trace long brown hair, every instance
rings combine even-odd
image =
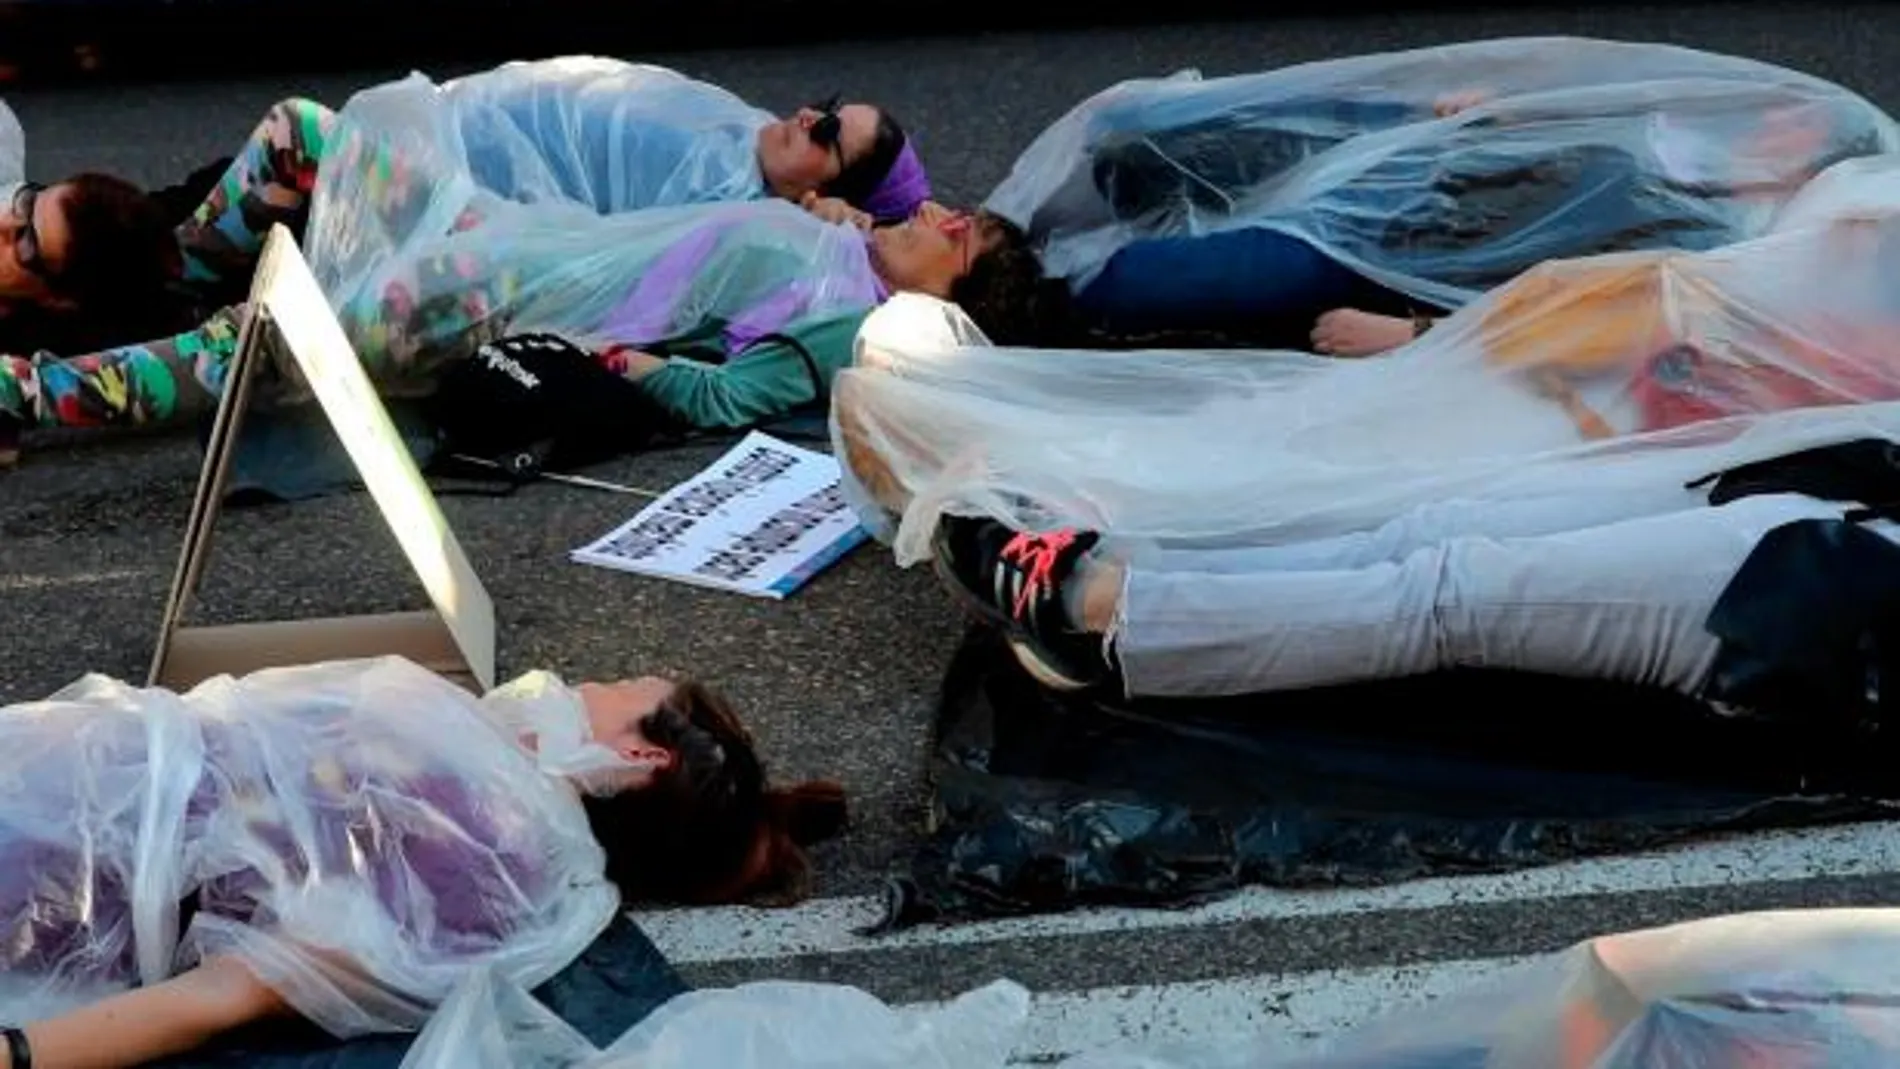
[[[628,900],[694,904],[745,901],[768,905],[792,904],[809,895],[810,867],[804,848],[840,833],[847,817],[843,787],[830,781],[815,781],[791,787],[770,787],[751,736],[727,701],[701,682],[681,682],[644,728],[649,739],[677,754],[675,764],[647,788],[610,797],[584,799],[591,828],[607,853],[607,874]]]

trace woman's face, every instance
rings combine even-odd
[[[924,202],[905,223],[873,230],[871,238],[871,254],[874,268],[891,290],[923,293],[947,300],[955,282],[968,274],[975,260],[995,245],[998,237],[980,216],[950,210],[933,202]]]
[[[674,752],[648,738],[645,733],[646,722],[673,694],[675,683],[653,676],[607,684],[583,683],[577,689],[586,710],[593,739],[641,768],[629,770],[617,790],[636,790],[650,784],[657,775],[673,767],[678,758]]]
[[[845,167],[870,153],[875,143],[880,112],[867,104],[846,104],[829,111],[813,107],[802,108],[789,117],[767,125],[758,134],[758,155],[765,182],[774,195],[795,200],[837,179]]]
[[[57,185],[46,189],[27,182],[18,187],[4,205],[0,205],[0,300],[50,304],[57,304],[53,281],[64,263],[71,240],[63,206],[68,187]]]

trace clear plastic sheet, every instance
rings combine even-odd
[[[467,977],[418,1039],[401,1069],[798,1069],[1002,1069],[1028,1012],[1029,993],[1018,985],[1000,980],[936,1008],[893,1009],[867,993],[847,986],[791,982],[759,982],[733,988],[692,991],[673,999],[604,1050],[593,1048],[522,989],[483,970]]]
[[[458,122],[475,180],[489,190],[523,201],[571,200],[608,213],[684,204],[754,199],[765,193],[757,155],[758,132],[776,117],[722,88],[660,66],[592,56],[574,56],[528,62],[516,61],[442,85],[442,108]]]
[[[1501,39],[1315,62],[1263,73],[1202,80],[1196,72],[1119,83],[1084,101],[1040,134],[989,198],[987,207],[1031,231],[1050,273],[1083,287],[1117,249],[1134,239],[1260,226],[1305,238],[1362,274],[1423,302],[1453,309],[1545,259],[1655,248],[1708,249],[1759,235],[1799,184],[1838,160],[1893,151],[1900,131],[1881,109],[1836,84],[1767,63],[1660,44],[1552,37]],[[1441,116],[1451,104],[1472,106]]]
[[[24,132],[15,114],[4,103],[0,101],[0,188],[12,187],[25,179],[25,141]]]
[[[1742,914],[1595,938],[1559,953],[1507,970],[1457,995],[1394,1012],[1314,1052],[1242,1062],[1284,1069],[1730,1069],[1741,1066],[1825,1066],[1831,1069],[1877,1069],[1900,1061],[1900,910],[1841,909]],[[1197,1069],[1246,1047],[1244,1040],[1205,1043],[1208,1058],[1191,1051],[1151,1060],[1115,1051],[1075,1059],[1067,1069]]]
[[[1486,982],[1432,1003],[1404,1007],[1313,1050],[1268,1036],[1207,1036],[1165,1049],[1124,1044],[1079,1054],[1059,1063],[1066,1069],[1210,1069],[1251,1065],[1268,1069],[1725,1069],[1760,1065],[1882,1069],[1900,1059],[1900,910],[1845,909],[1746,914],[1601,937],[1526,964],[1502,968]],[[460,987],[414,1048],[403,1069],[633,1069],[1004,1069],[1027,1021],[1027,991],[1002,980],[941,1007],[893,1010],[857,988],[776,982],[688,993],[661,1008],[606,1051],[596,1053],[520,990],[479,972]]]
[[[1400,516],[1455,512],[1469,534],[1510,534],[1489,517],[1503,501],[1561,497],[1580,525],[1695,506],[1704,499],[1683,484],[1719,470],[1817,445],[1900,433],[1900,367],[1890,342],[1900,318],[1900,186],[1892,166],[1850,163],[1818,180],[1813,196],[1792,207],[1786,227],[1721,251],[1621,253],[1546,264],[1466,307],[1408,346],[1378,359],[1348,360],[1263,351],[1038,351],[989,347],[956,307],[903,294],[872,315],[859,335],[856,362],[834,385],[833,439],[846,463],[846,493],[904,565],[927,558],[929,535],[941,513],[987,514],[1024,528],[1070,523],[1102,530],[1137,562],[1151,549],[1275,545],[1374,529]]]
[[[799,319],[872,307],[882,294],[860,231],[823,222],[795,206],[775,199],[681,205],[605,215],[562,188],[574,154],[588,151],[562,139],[592,137],[587,126],[551,127],[538,147],[508,120],[489,118],[462,99],[488,83],[455,83],[445,93],[419,75],[362,91],[346,102],[319,174],[304,246],[313,270],[373,375],[427,378],[441,361],[457,358],[503,333],[546,329],[582,343],[617,342],[642,348],[664,342],[716,340],[737,348]],[[532,187],[534,197],[505,196],[484,184],[487,152],[507,154],[518,194]],[[485,78],[512,77],[505,66]]]
[[[337,1037],[418,1028],[466,971],[486,966],[525,986],[539,985],[577,958],[609,924],[619,901],[573,789],[514,742],[556,698],[541,679],[479,699],[413,664],[392,657],[216,678],[181,696],[90,676],[47,700],[0,709],[0,927],[10,934],[0,953],[0,1001],[12,1019],[38,1020],[132,984],[155,982],[211,953],[236,954],[308,1019]],[[575,698],[567,715],[584,716]]]

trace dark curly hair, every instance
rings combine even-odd
[[[765,904],[791,904],[808,895],[810,867],[803,848],[840,833],[846,818],[845,796],[841,786],[824,780],[786,788],[770,787],[750,734],[726,699],[700,682],[682,682],[643,727],[648,738],[678,755],[674,765],[643,790],[583,799],[591,829],[607,854],[607,874],[627,900],[695,904],[749,900]]]
[[[176,223],[161,202],[134,184],[110,175],[88,172],[71,176],[53,187],[64,191],[60,202],[69,238],[68,251],[53,283],[55,291],[74,305],[71,310],[60,313],[100,348],[162,336],[196,326],[200,309],[181,295],[178,285],[183,273],[183,260],[174,229]]]
[[[949,298],[963,310],[994,345],[1009,347],[1115,350],[1155,348],[1231,348],[1246,344],[1246,340],[1224,332],[1208,330],[1171,330],[1136,334],[1106,330],[1079,309],[1065,280],[1047,277],[1026,233],[1019,226],[991,213],[981,212],[977,221],[987,248],[972,260],[970,270],[953,284]]]

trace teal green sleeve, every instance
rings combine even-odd
[[[757,344],[722,363],[708,363],[677,356],[669,359],[665,367],[639,380],[639,384],[667,413],[700,430],[738,430],[783,417],[800,408],[820,402],[808,364],[793,346],[775,340]],[[856,334],[867,313],[857,312],[806,324],[784,331],[804,344],[824,381],[827,398],[831,379],[850,361]]]

